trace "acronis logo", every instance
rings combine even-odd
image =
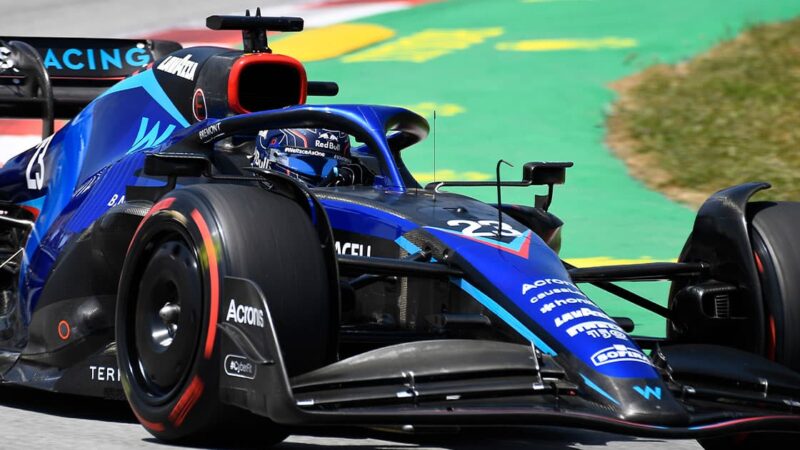
[[[142,67],[151,62],[151,57],[148,51],[141,45],[133,48],[123,49],[118,48],[108,49],[77,48],[59,49],[48,48],[44,53],[43,63],[47,69],[82,71],[86,70],[91,71],[99,70],[108,71],[113,67],[119,69],[127,67]]]

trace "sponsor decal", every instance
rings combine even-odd
[[[450,227],[459,228],[462,234],[473,237],[496,237],[500,226],[500,222],[493,220],[481,220],[477,221],[469,220],[458,219],[454,220],[449,220],[446,224]],[[513,237],[522,236],[521,232],[513,228],[510,224],[503,221],[501,235],[507,237]]]
[[[253,152],[251,164],[254,167],[265,168],[269,168],[269,164],[270,160],[262,156],[261,152],[256,148],[254,152]]]
[[[235,355],[227,355],[224,360],[224,369],[226,374],[230,376],[250,379],[254,379],[256,374],[256,364],[243,356]]]
[[[318,148],[322,148],[334,151],[340,151],[340,146],[338,143],[330,141],[327,142],[319,140],[315,140],[315,146]]]
[[[324,139],[326,140],[338,142],[339,140],[335,133],[322,132],[319,136],[320,139]]]
[[[218,134],[220,133],[221,123],[217,122],[199,131],[198,135],[201,141],[205,142],[212,139]]]
[[[236,305],[235,299],[231,299],[226,317],[226,321],[233,322],[239,324],[244,324],[264,328],[264,311],[259,308],[246,305]]]
[[[576,319],[585,318],[595,317],[607,319],[612,320],[609,316],[599,310],[583,307],[583,308],[565,313],[558,317],[554,318],[554,323],[556,327],[560,327],[566,323]]]
[[[618,331],[627,340],[621,327],[614,323],[601,321],[590,321],[578,324],[571,327],[566,330],[567,336],[574,337],[583,333],[589,334],[595,331],[600,332],[603,330]]]
[[[651,400],[650,399],[651,394],[655,399],[660,400],[662,395],[661,387],[657,387],[653,388],[647,385],[643,388],[639,386],[634,386],[633,389],[643,397],[647,400]]]
[[[151,62],[151,57],[145,48],[145,45],[140,43],[136,47],[125,49],[116,48],[112,49],[79,49],[75,48],[61,49],[48,48],[44,53],[43,63],[47,69],[68,70],[78,71],[83,70],[93,71],[97,70],[108,71],[112,66],[122,70],[126,66],[142,67]]]
[[[328,150],[337,151],[337,152],[341,150],[339,139],[335,132],[322,132],[318,137],[320,138],[315,140],[315,146],[318,148],[323,148]]]
[[[285,147],[282,151],[285,153],[289,154],[306,156],[323,157],[328,156],[324,152],[312,149],[305,148],[289,147]]]
[[[125,202],[125,196],[124,194],[120,195],[115,193],[109,199],[107,203],[107,206],[112,207],[119,205]]]
[[[542,287],[555,284],[556,285],[562,285],[571,287],[577,290],[576,286],[570,282],[564,280],[551,278],[537,280],[530,284],[526,283],[522,284],[522,295],[526,295],[531,289]]]
[[[614,329],[598,328],[600,329],[589,330],[585,331],[585,334],[595,339],[601,338],[604,339],[611,339],[628,340],[628,336],[624,333],[626,332]]]
[[[574,304],[584,304],[592,306],[595,306],[593,302],[585,298],[566,298],[564,299],[558,299],[548,303],[541,306],[540,311],[543,314],[549,313],[556,308],[562,306]]]
[[[89,366],[90,370],[90,380],[93,381],[104,381],[102,382],[111,381],[120,382],[120,372],[118,368],[114,367],[97,366],[91,365],[93,366]]]
[[[140,149],[153,147],[161,144],[169,137],[176,128],[176,126],[171,124],[166,127],[161,132],[161,125],[160,121],[156,121],[154,125],[150,128],[150,119],[147,117],[142,117],[137,135],[132,146],[127,153],[131,153]]]
[[[588,304],[593,304],[579,291],[577,287],[568,287],[564,288],[553,288],[549,290],[541,292],[533,296],[529,300],[532,305],[544,299],[553,295],[560,294],[566,294],[575,296],[579,296],[580,299],[587,300]]]
[[[46,169],[44,159],[53,136],[50,136],[38,144],[32,156],[27,165],[26,172],[27,188],[33,190],[41,190],[44,186],[45,171]]]
[[[338,254],[352,255],[359,256],[371,256],[371,247],[372,246],[358,243],[345,242],[335,241],[335,249]]]
[[[594,365],[599,367],[608,364],[626,361],[631,362],[638,362],[651,365],[648,357],[636,349],[625,345],[616,344],[602,349],[591,356],[591,360]]]
[[[175,75],[190,81],[194,81],[195,74],[198,66],[197,62],[191,60],[192,54],[188,54],[182,58],[171,56],[166,57],[157,67],[158,70]]]
[[[206,120],[207,117],[206,102],[203,90],[198,88],[194,93],[192,103],[192,110],[194,118],[198,121]]]

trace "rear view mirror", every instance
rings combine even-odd
[[[566,169],[573,166],[573,162],[529,162],[523,165],[522,179],[533,185],[552,185],[565,183]]]

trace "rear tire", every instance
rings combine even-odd
[[[225,321],[225,293],[221,291],[225,276],[248,278],[259,286],[266,297],[279,339],[283,357],[290,376],[303,373],[331,363],[337,343],[332,339],[335,316],[320,241],[306,213],[291,200],[252,186],[213,184],[199,184],[176,190],[166,195],[142,221],[131,243],[121,276],[116,315],[116,334],[120,372],[126,396],[136,416],[149,432],[159,439],[193,443],[233,445],[240,444],[275,444],[288,436],[285,428],[248,412],[222,403],[219,394],[219,381],[224,355],[220,355],[216,323]]]

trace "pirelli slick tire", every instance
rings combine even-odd
[[[800,371],[800,237],[797,232],[800,221],[800,203],[792,202],[752,202],[748,206],[751,239],[762,288],[767,330],[765,356],[782,364],[796,371]]]
[[[766,321],[765,356],[796,371],[800,370],[800,242],[797,232],[800,221],[800,202],[752,202],[747,205],[747,212],[754,257],[761,285]],[[800,447],[800,433],[740,433],[733,435],[699,440],[700,444],[707,450],[735,449],[742,450],[796,448]]]
[[[116,337],[121,378],[127,399],[138,420],[152,434],[162,440],[228,445],[257,443],[263,445],[277,443],[286,438],[286,431],[278,425],[243,410],[220,403],[219,387],[224,357],[220,351],[218,323],[226,320],[227,303],[221,290],[225,276],[247,278],[258,285],[266,297],[277,332],[287,370],[293,375],[309,371],[330,363],[333,309],[320,241],[306,213],[293,201],[254,186],[215,184],[201,184],[175,190],[156,203],[135,232],[126,257],[120,282],[116,315]]]

